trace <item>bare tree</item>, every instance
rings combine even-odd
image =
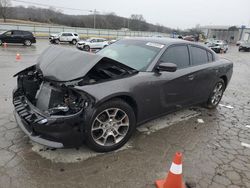
[[[9,0],[0,0],[0,14],[3,18],[5,23],[6,21],[6,20],[8,12],[8,8],[10,7],[11,3],[11,1]]]

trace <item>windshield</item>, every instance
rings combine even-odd
[[[135,40],[121,40],[105,48],[97,53],[101,55],[115,60],[130,67],[139,71],[145,71],[150,64],[156,56],[161,50],[164,46],[164,45],[157,43],[145,41]]]

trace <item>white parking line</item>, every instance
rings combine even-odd
[[[250,144],[249,144],[242,142],[241,141],[241,145],[244,147],[250,148]]]
[[[234,107],[230,105],[219,104],[219,106],[224,107],[231,109],[235,108]]]

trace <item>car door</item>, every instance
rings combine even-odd
[[[67,41],[70,42],[73,40],[73,34],[72,33],[68,33],[67,36]]]
[[[10,43],[14,42],[13,41],[13,34],[12,36],[13,31],[8,31],[4,33],[3,36],[3,42]]]
[[[177,65],[177,70],[174,72],[160,72],[155,82],[157,85],[159,93],[160,105],[163,112],[182,107],[189,103],[192,96],[193,89],[194,87],[192,70],[190,66],[190,57],[189,53],[188,46],[184,44],[173,45],[167,48],[166,50],[159,60],[158,64],[163,63],[173,63]]]
[[[67,33],[62,33],[59,38],[61,40],[59,41],[66,42],[67,40],[68,35],[67,37],[68,34]]]
[[[91,42],[91,48],[98,48],[98,44],[97,39],[92,39]]]
[[[16,30],[15,29],[12,33],[12,42],[15,43],[23,43],[24,41],[23,35],[24,36],[22,31]]]
[[[218,71],[215,65],[213,54],[209,51],[206,49],[199,46],[194,45],[190,45],[189,47],[191,58],[191,67],[193,74],[193,78],[194,86],[192,95],[192,99],[191,103],[204,102],[207,100],[210,93],[216,81]]]

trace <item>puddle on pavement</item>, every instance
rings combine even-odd
[[[57,163],[59,162],[64,163],[72,163],[79,162],[101,155],[105,154],[103,153],[98,153],[91,150],[84,146],[82,146],[78,149],[74,148],[68,149],[59,149],[49,148],[45,146],[30,141],[33,146],[32,145],[32,150],[37,153],[42,157],[50,160]],[[128,142],[128,143],[118,150],[117,150],[113,152],[118,152],[132,147],[130,142]]]
[[[185,110],[179,111],[162,117],[155,120],[149,122],[137,128],[138,131],[142,133],[149,134],[157,131],[170,126],[177,123],[200,115],[201,113],[201,112],[197,110],[198,111],[194,110],[187,109]]]
[[[54,162],[71,163],[73,163],[82,161],[104,154],[102,153],[97,153],[83,146],[78,149],[74,148],[70,149],[51,149],[45,146],[35,143],[31,141],[32,145],[32,150],[37,153],[44,158],[48,159]],[[187,120],[191,118],[195,117],[201,114],[201,112],[194,110],[187,109],[187,110],[178,111],[178,112],[170,114],[149,122],[137,128],[138,131],[145,134],[149,134],[157,131],[177,123],[181,121]],[[114,152],[117,152],[128,149],[133,147],[133,145],[130,140],[125,146],[124,146],[120,149]]]

